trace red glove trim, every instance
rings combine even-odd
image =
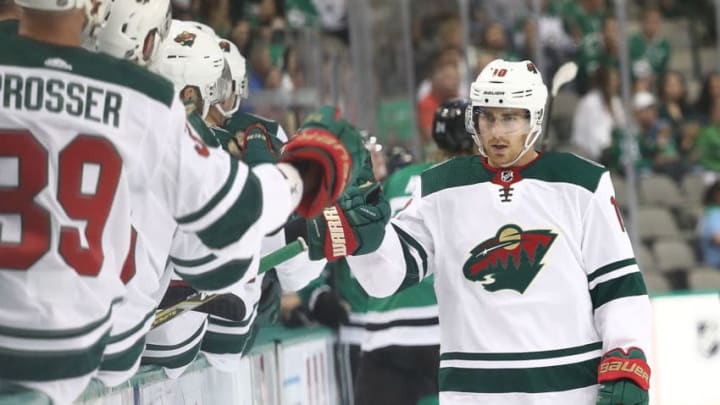
[[[286,150],[280,161],[290,163],[294,162],[311,161],[322,166],[323,171],[323,175],[320,186],[316,194],[311,194],[304,191],[299,205],[296,210],[299,215],[305,218],[312,218],[321,214],[323,209],[337,198],[331,200],[329,196],[329,190],[334,179],[332,177],[332,163],[324,151],[316,148],[310,148],[302,147],[298,149],[290,151]]]
[[[322,165],[324,173],[323,179],[318,196],[304,196],[301,206],[297,210],[299,214],[305,217],[318,216],[323,208],[335,202],[344,190],[352,174],[352,160],[349,152],[338,138],[326,129],[312,127],[300,130],[286,145],[281,161],[292,162],[310,161]],[[312,202],[307,200],[313,198]]]
[[[358,248],[359,244],[355,235],[342,210],[335,206],[326,208],[322,213],[326,223],[326,229],[324,245],[324,250],[325,256],[329,262],[331,262],[355,252]]]
[[[264,137],[264,140],[268,149],[272,156],[276,156],[276,153],[271,142],[269,133],[267,129],[263,124],[259,123],[255,123],[250,125],[244,130],[243,135],[243,140],[242,151],[244,152],[246,151],[249,139],[250,131],[256,129],[260,131]]]
[[[602,383],[622,379],[629,379],[646,391],[649,389],[650,367],[643,359],[635,358],[628,358],[612,356],[613,357],[604,357],[600,363],[598,369],[598,383]]]

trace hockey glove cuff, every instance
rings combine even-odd
[[[389,204],[382,194],[382,190],[379,183],[367,183],[359,187],[350,187],[335,206],[325,209],[322,216],[308,221],[308,242],[310,259],[315,260],[327,258],[330,262],[349,255],[361,255],[375,251],[380,246],[385,234],[385,227],[390,217],[390,208]]]
[[[232,155],[248,164],[251,167],[264,163],[276,163],[279,152],[276,148],[271,136],[265,126],[260,123],[249,125],[244,131],[238,133],[227,142],[227,149]]]
[[[650,368],[647,363],[644,353],[640,349],[632,347],[627,352],[619,348],[611,350],[604,355],[600,363],[598,371],[598,382],[601,386],[596,405],[614,405],[618,404],[629,405],[647,405],[649,401],[648,389],[649,389]]]

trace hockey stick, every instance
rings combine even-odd
[[[224,294],[207,294],[198,292],[189,296],[184,300],[167,308],[157,311],[156,315],[151,328],[154,329],[185,312],[193,310],[204,304],[205,304]],[[299,237],[298,239],[272,252],[261,258],[259,266],[258,275],[262,274],[282,263],[289,260],[307,250],[308,246],[303,238]]]
[[[554,101],[561,87],[566,84],[575,79],[578,69],[577,63],[569,61],[559,67],[553,76],[551,86],[551,91],[547,102],[547,106],[542,129],[542,143],[541,150],[544,151],[548,148],[549,138],[548,133],[547,133],[551,117]]]

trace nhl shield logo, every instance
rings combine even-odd
[[[501,172],[501,181],[505,183],[509,183],[513,181],[514,175],[513,171],[511,170],[506,170]]]
[[[470,255],[463,267],[464,276],[469,280],[479,283],[487,291],[493,292],[505,289],[513,290],[522,294],[543,267],[542,260],[558,235],[548,230],[539,230],[523,231],[518,225],[505,225],[498,230],[495,237],[484,241],[471,250]]]
[[[697,346],[698,350],[703,357],[710,358],[714,357],[720,354],[720,323],[709,319],[698,322],[697,327]]]

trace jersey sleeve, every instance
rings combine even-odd
[[[425,198],[414,199],[407,207],[388,223],[383,241],[377,250],[369,254],[357,256],[348,256],[347,261],[357,280],[369,295],[380,298],[388,296],[398,291],[417,284],[424,278],[431,274],[431,266],[434,256],[434,244],[431,233],[428,228],[423,215],[430,210],[430,202]]]
[[[596,327],[603,341],[603,347],[605,351],[615,348],[639,347],[648,355],[651,336],[651,308],[645,285],[633,252],[632,247],[614,196],[614,192],[609,173],[605,171],[600,180],[598,186],[591,198],[584,217],[581,243],[582,257],[587,273],[589,292],[592,302]]]
[[[215,291],[228,286],[244,278],[253,277],[250,265],[258,256],[261,242],[265,235],[282,226],[297,203],[297,190],[293,191],[283,173],[275,165],[260,165],[251,170],[244,163],[232,158],[220,148],[209,148],[193,128],[186,123],[184,109],[177,98],[173,103],[168,120],[154,129],[153,135],[164,136],[167,151],[163,156],[156,175],[152,182],[154,191],[179,226],[173,248],[174,256],[194,260],[213,255],[225,266],[232,262],[236,264],[231,276],[208,277],[209,265],[204,266],[202,272],[197,268],[184,274],[203,277],[188,281],[197,289]],[[214,262],[211,274],[218,275],[222,266],[216,267]],[[198,244],[209,251],[201,254]],[[188,249],[180,255],[179,249]]]

